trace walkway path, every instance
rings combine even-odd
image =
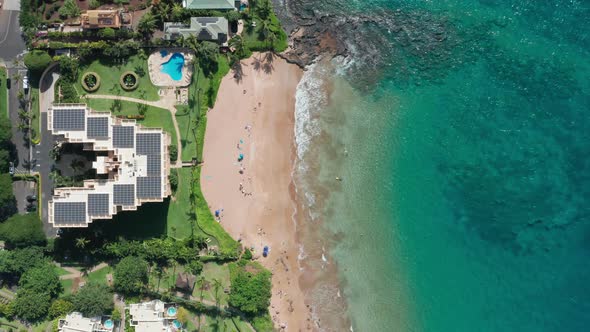
[[[176,133],[177,143],[177,159],[173,165],[170,166],[173,168],[182,168],[182,150],[180,130],[177,121],[175,114],[176,114],[175,101],[167,99],[161,99],[157,101],[147,101],[140,99],[122,96],[106,95],[88,94],[85,98],[94,99],[106,99],[126,101],[137,103],[145,104],[147,105],[166,109],[170,112]]]
[[[83,277],[83,273],[81,271],[71,267],[64,267],[59,264],[60,263],[55,263],[57,266],[69,272],[69,274],[60,276],[59,279],[62,280],[67,280],[79,278]],[[95,266],[91,269],[87,271],[87,273],[91,273],[99,270],[108,266],[108,264],[103,262]]]

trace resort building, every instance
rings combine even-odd
[[[130,316],[130,326],[134,327],[136,332],[159,332],[164,331],[169,332],[182,330],[182,326],[178,320],[176,320],[177,310],[176,306],[173,304],[167,304],[159,300],[153,300],[153,301],[134,304],[130,304],[128,308]]]
[[[240,1],[230,0],[183,0],[183,7],[189,9],[212,10],[233,10],[239,8],[240,4]]]
[[[98,317],[94,318],[89,318],[83,317],[82,313],[76,312],[72,312],[65,317],[65,319],[60,319],[58,322],[58,332],[109,332],[113,331],[114,323],[111,319]]]
[[[116,28],[121,28],[121,16],[119,10],[89,10],[80,15],[82,29]]]
[[[194,34],[198,40],[209,41],[213,41],[223,45],[227,43],[229,31],[229,24],[227,19],[223,17],[192,17],[190,21],[190,25],[186,25],[182,23],[174,22],[164,22],[164,38],[167,40],[174,40],[182,36],[186,38]]]
[[[82,187],[55,188],[48,206],[48,222],[55,227],[87,227],[94,219],[109,219],[120,211],[135,210],[145,202],[160,202],[171,193],[168,179],[170,168],[168,149],[171,140],[169,135],[160,128],[146,128],[137,124],[135,120],[110,116],[112,114],[92,111],[84,104],[55,104],[48,110],[48,128],[54,135],[61,136],[63,142],[82,144],[84,151],[93,151],[97,154],[91,166],[96,172],[97,179],[85,180]]]

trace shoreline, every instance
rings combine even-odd
[[[203,154],[204,163],[201,174],[201,182],[203,193],[212,212],[219,210],[221,226],[233,237],[240,240],[245,248],[252,248],[255,259],[272,272],[272,296],[269,311],[275,327],[289,331],[312,330],[311,312],[306,299],[306,291],[300,284],[301,273],[298,259],[300,247],[297,235],[298,201],[293,177],[296,155],[294,134],[295,116],[295,92],[303,74],[301,69],[279,57],[255,52],[251,58],[242,61],[242,76],[237,80],[233,70],[222,79],[215,107],[209,111]],[[270,254],[265,259],[261,254],[264,246],[270,246]],[[242,162],[238,161],[240,154],[244,155]]]

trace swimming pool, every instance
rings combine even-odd
[[[104,327],[108,329],[112,329],[114,326],[114,322],[110,319],[109,319],[104,322]]]
[[[178,81],[182,80],[182,71],[185,61],[184,55],[180,53],[173,53],[169,60],[161,65],[161,71],[164,73],[169,75],[173,80]]]
[[[173,320],[173,325],[176,329],[180,329],[182,326],[182,324],[177,320]]]
[[[174,307],[169,307],[167,311],[168,316],[172,316],[176,315],[177,311],[178,310]]]

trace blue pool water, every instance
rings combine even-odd
[[[184,56],[180,53],[174,53],[167,62],[163,63],[162,66],[161,71],[169,75],[173,80],[178,81],[182,79],[182,70],[185,61]]]
[[[178,329],[179,329],[183,326],[182,325],[178,320],[174,320],[173,323],[174,327]]]
[[[108,319],[110,320],[105,321],[104,326],[108,329],[109,329],[113,328],[114,324],[112,320]]]
[[[177,311],[177,309],[173,307],[169,307],[171,308],[168,308],[167,312],[169,316],[173,316],[176,315]]]

